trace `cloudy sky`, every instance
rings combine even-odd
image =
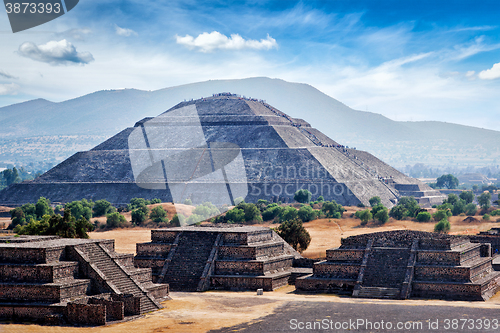
[[[355,109],[379,113],[395,120],[439,120],[500,130],[500,1],[434,1],[379,1],[375,0],[359,1],[336,0],[326,1],[204,1],[188,0],[146,1],[82,0],[72,11],[46,24],[13,35],[6,12],[0,12],[0,107],[40,97],[57,102],[104,89],[133,88],[151,90],[212,79],[233,79],[262,76],[309,84]]]

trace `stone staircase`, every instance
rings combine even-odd
[[[156,310],[161,308],[160,304],[153,300],[125,270],[122,266],[117,263],[103,248],[99,243],[88,243],[78,246],[78,249],[89,259],[89,263],[99,271],[102,273],[108,287],[115,288],[115,292],[123,294],[131,294],[137,297],[140,297],[140,312],[144,313]]]
[[[163,279],[162,283],[168,283],[171,290],[196,291],[215,242],[217,237],[217,233],[201,233],[185,231],[180,235],[175,253],[168,264],[168,269]]]
[[[375,247],[371,249],[361,286],[359,297],[373,297],[394,298],[399,295],[405,278],[408,262],[410,255],[410,249],[400,248],[379,248]],[[376,295],[383,295],[381,296],[374,296]]]
[[[358,297],[365,298],[385,298],[394,299],[398,297],[401,291],[397,288],[393,288],[373,287],[361,287],[359,290]]]

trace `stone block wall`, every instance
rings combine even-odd
[[[76,324],[85,325],[93,325],[97,326],[106,324],[106,306],[103,304],[92,304],[80,303],[72,302],[67,304],[66,311],[66,316],[69,321]]]

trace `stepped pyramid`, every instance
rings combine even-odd
[[[63,320],[70,323],[89,325],[104,325],[111,321],[119,321],[162,308],[159,302],[168,298],[168,285],[153,284],[151,269],[133,267],[133,254],[119,254],[114,251],[114,240],[66,239],[55,236],[7,236],[0,238],[0,319],[41,321],[56,324]]]
[[[344,238],[339,248],[327,250],[327,259],[314,264],[312,275],[297,278],[296,285],[297,290],[320,292],[330,292],[368,298],[390,298],[403,299],[415,297],[464,300],[486,300],[493,296],[500,288],[500,273],[494,269],[491,243],[487,242],[476,243],[468,237],[407,230],[400,230],[367,234]]]
[[[207,201],[221,205],[234,203],[234,198],[243,197],[248,203],[262,199],[290,202],[298,189],[309,189],[315,198],[321,195],[327,200],[334,200],[343,205],[368,204],[369,197],[380,196],[383,204],[390,207],[402,196],[413,196],[423,205],[428,206],[441,202],[444,196],[417,180],[406,176],[368,153],[341,145],[310,126],[306,121],[290,117],[261,100],[245,98],[227,92],[206,98],[182,102],[155,118],[145,118],[89,151],[76,153],[35,180],[12,185],[0,193],[0,205],[18,205],[28,202],[35,202],[41,195],[54,202],[66,202],[83,198],[95,200],[106,199],[116,205],[127,204],[132,197],[159,198],[166,202],[182,202],[189,197],[195,204]]]

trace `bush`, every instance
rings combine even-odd
[[[149,210],[145,205],[132,211],[131,214],[132,222],[138,225],[139,224],[143,223],[148,217]]]
[[[466,205],[465,210],[465,214],[469,216],[474,216],[477,212],[477,208],[476,204],[472,203],[470,203]]]
[[[431,215],[429,212],[419,212],[417,216],[417,221],[420,222],[428,222],[430,221],[432,216]]]
[[[124,216],[117,212],[114,212],[107,215],[106,223],[106,227],[110,229],[114,228],[123,227],[127,221],[126,220]]]
[[[462,191],[459,196],[460,198],[466,202],[466,204],[472,203],[474,199],[474,193],[471,191]]]
[[[335,200],[330,201],[332,202],[324,202],[322,207],[322,211],[325,215],[326,217],[341,218],[343,213],[346,210],[339,204],[337,204]]]
[[[279,236],[285,240],[289,244],[297,251],[302,252],[307,249],[310,243],[311,239],[310,235],[307,230],[303,226],[303,224],[301,220],[297,218],[296,219],[283,221],[277,229],[275,230]]]
[[[262,214],[262,218],[264,221],[268,221],[272,220],[279,215],[284,208],[274,204],[275,206],[272,206],[273,204],[270,204]]]
[[[298,216],[303,222],[307,222],[312,220],[316,218],[316,212],[309,206],[303,206],[305,207],[301,207],[298,212]]]
[[[457,216],[465,212],[465,208],[467,204],[465,200],[461,199],[459,199],[453,206],[452,210],[452,214],[455,216]]]
[[[375,196],[369,199],[369,201],[370,205],[373,207],[377,205],[381,204],[381,198],[379,196]]]
[[[188,205],[192,205],[192,200],[188,198],[189,199],[185,199],[183,203],[183,204]]]
[[[317,202],[324,202],[324,197],[323,196],[319,196],[317,199]]]
[[[490,192],[484,192],[477,198],[478,202],[482,209],[488,209],[491,205],[491,199],[492,197]]]
[[[374,217],[369,209],[365,209],[367,210],[357,211],[355,214],[355,216],[361,220],[361,224],[364,225],[366,225],[370,219],[371,220]]]
[[[161,199],[157,198],[155,198],[151,200],[150,203],[153,204],[162,203]]]
[[[179,227],[185,225],[185,216],[181,214],[182,215],[175,214],[170,222],[171,225],[175,227]]]
[[[488,221],[490,220],[490,215],[488,214],[484,214],[483,216],[483,220]]]
[[[280,223],[284,222],[285,221],[290,221],[296,219],[298,216],[298,210],[295,208],[291,206],[289,206],[284,209],[283,209],[278,217]]]
[[[357,204],[357,207],[361,208],[365,208],[365,205],[364,204],[360,202],[360,203]]]
[[[244,211],[244,218],[246,222],[258,222],[262,221],[261,213],[260,210],[255,204],[251,203],[245,203],[243,202],[236,206]]]
[[[87,232],[92,231],[94,226],[88,222],[84,217],[77,220],[72,216],[70,211],[66,211],[63,217],[57,214],[51,216],[49,215],[44,215],[40,221],[33,220],[32,218],[28,224],[24,226],[18,225],[14,230],[17,234],[32,235],[55,235],[64,238],[89,238]]]
[[[300,203],[309,203],[311,200],[312,195],[311,192],[305,189],[302,189],[295,192],[294,196],[294,200]]]
[[[52,215],[54,214],[53,210],[50,205],[50,201],[44,197],[40,197],[35,206],[35,214],[37,219],[41,219],[44,215]],[[76,218],[80,218],[80,216],[76,217],[75,215]]]
[[[433,217],[435,221],[440,221],[444,219],[448,220],[448,218],[451,214],[452,213],[448,210],[439,209],[436,213],[435,213],[431,216]]]
[[[497,210],[493,210],[490,214],[492,216],[499,216],[500,214],[500,209],[495,209]]]
[[[449,232],[449,231],[451,227],[449,221],[446,219],[442,219],[442,220],[435,224],[434,231],[434,232],[438,232],[445,233]]]
[[[106,200],[102,199],[103,200],[98,200],[94,203],[93,210],[93,216],[97,216],[95,217],[107,215],[113,211],[114,207],[112,207],[111,203]]]
[[[150,217],[153,222],[158,222],[156,223],[164,222],[168,222],[167,213],[163,208],[162,206],[157,206],[153,208],[152,208],[150,213]]]
[[[85,199],[80,200],[82,201],[74,201],[66,204],[64,208],[64,212],[70,211],[72,216],[76,218],[77,219],[81,219],[79,218],[83,217],[89,221],[92,217],[92,208],[94,205],[94,203],[90,201],[90,202]]]
[[[382,224],[385,224],[389,219],[388,210],[387,208],[382,206],[384,208],[382,209],[377,211],[377,212],[374,216],[374,218]]]
[[[244,221],[245,219],[245,214],[244,210],[237,207],[235,207],[227,212],[225,216],[228,223],[239,223]]]

